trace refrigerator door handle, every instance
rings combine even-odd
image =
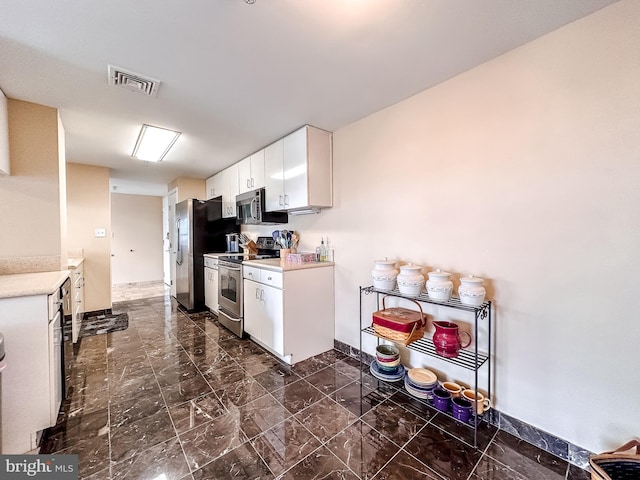
[[[180,233],[180,218],[176,219],[177,239],[177,248],[176,261],[177,265],[182,265],[183,261],[182,254],[181,246]]]

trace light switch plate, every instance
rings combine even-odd
[[[102,238],[106,237],[106,229],[102,228],[96,228],[95,231],[95,237],[98,238]]]

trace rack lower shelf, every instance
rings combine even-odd
[[[405,347],[411,350],[432,356],[439,359],[459,366],[471,370],[477,370],[487,361],[488,356],[484,354],[478,353],[477,358],[475,352],[460,350],[458,357],[454,358],[446,358],[436,353],[436,349],[431,339],[423,338],[407,345],[386,338],[378,335],[376,333],[372,327],[367,327],[362,330],[363,332]]]
[[[451,409],[444,411],[438,409],[434,406],[431,398],[424,398],[416,397],[406,390],[402,384],[402,381],[391,382],[372,377],[378,382],[396,389],[404,394],[413,401],[422,403],[435,413],[447,416],[459,424],[471,428],[475,428],[482,422],[490,423],[490,410],[480,415],[472,414],[468,421],[463,421],[455,417],[452,413]]]

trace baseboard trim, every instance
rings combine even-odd
[[[585,449],[553,435],[527,423],[494,409],[491,417],[491,423],[500,429],[547,452],[552,454],[582,469],[587,469],[589,465],[589,456],[594,454]],[[352,346],[334,339],[334,349],[351,357],[360,360],[360,350]],[[365,352],[362,352],[362,361],[368,363],[373,361],[375,357]]]

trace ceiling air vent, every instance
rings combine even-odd
[[[108,84],[121,87],[131,91],[141,93],[150,96],[156,96],[160,81],[149,77],[145,77],[139,74],[121,68],[113,65],[108,65]]]

